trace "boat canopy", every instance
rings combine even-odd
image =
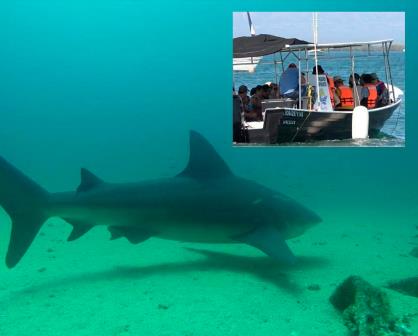
[[[333,43],[317,44],[316,47],[318,49],[332,49],[349,48],[364,47],[381,46],[386,44],[390,45],[393,41],[391,38],[386,40],[371,41],[361,42],[357,42],[337,43]],[[311,43],[304,43],[298,44],[292,43],[294,44],[289,44],[283,47],[280,51],[295,51],[314,50],[315,45]]]
[[[296,38],[285,38],[267,34],[258,34],[260,35],[238,37],[233,39],[233,58],[240,58],[257,57],[264,56],[276,53],[290,46],[295,45],[301,46],[302,45],[310,45],[310,43],[306,41],[300,40]]]

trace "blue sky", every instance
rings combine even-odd
[[[377,40],[386,39],[394,39],[396,43],[404,43],[405,39],[405,16],[404,12],[321,12],[318,14],[319,22],[319,43]],[[263,33],[267,33],[284,37],[295,37],[309,41],[313,41],[312,30],[312,12],[250,12],[257,34]],[[233,31],[234,37],[246,35],[249,35],[249,29],[246,14],[246,12],[235,12],[233,15]]]

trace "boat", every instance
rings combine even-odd
[[[262,57],[242,57],[238,58],[233,58],[233,71],[237,71],[254,72]],[[256,31],[251,18],[250,12],[246,12],[251,36],[256,36]]]
[[[245,121],[241,115],[241,130],[239,138],[234,138],[234,144],[246,143],[269,144],[318,141],[316,140],[340,140],[353,138],[356,120],[364,120],[368,123],[364,137],[374,138],[378,136],[385,123],[401,105],[403,98],[403,91],[393,84],[390,62],[390,51],[393,39],[375,41],[320,44],[316,41],[312,43],[294,38],[286,38],[264,34],[248,37],[238,37],[233,40],[234,50],[234,58],[247,57],[256,57],[272,55],[272,61],[263,63],[272,65],[276,81],[281,76],[277,74],[277,67],[285,71],[284,64],[286,59],[293,58],[299,70],[299,87],[301,87],[301,75],[304,71],[308,85],[314,90],[313,96],[302,96],[301,92],[298,97],[268,99],[261,101],[263,121]],[[318,61],[331,60],[347,61],[350,65],[351,73],[354,77],[356,62],[359,58],[363,59],[377,57],[383,58],[385,77],[385,84],[390,97],[384,106],[367,108],[367,118],[353,118],[353,114],[363,111],[361,106],[353,106],[353,110],[337,110],[332,106],[326,75],[314,75],[310,74],[312,64],[318,65]],[[239,96],[234,96],[234,116],[240,112]],[[334,52],[342,50],[349,51],[345,53]],[[374,73],[376,68],[369,71]]]

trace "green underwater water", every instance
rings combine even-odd
[[[89,168],[106,181],[125,182],[173,176],[183,169],[187,162],[189,130],[197,130],[209,140],[235,173],[287,194],[318,213],[324,219],[321,224],[291,242],[291,247],[300,258],[299,267],[280,268],[256,250],[243,246],[185,244],[154,239],[139,245],[131,245],[123,240],[111,242],[105,228],[97,228],[78,241],[65,243],[71,227],[63,221],[55,218],[48,221],[20,264],[12,271],[0,262],[0,335],[138,335],[320,335],[343,334],[346,328],[327,300],[336,284],[353,274],[359,274],[379,286],[388,280],[417,275],[417,260],[407,254],[418,242],[414,235],[418,234],[418,150],[416,96],[411,94],[405,107],[405,148],[377,148],[231,147],[231,58],[232,12],[246,5],[255,10],[312,10],[311,2],[303,1],[296,5],[269,3],[258,5],[244,1],[225,4],[210,0],[148,3],[143,1],[5,2],[0,5],[0,155],[50,191],[75,190],[79,183],[79,167]],[[411,82],[417,70],[416,58],[417,52],[412,36],[407,35],[406,83]],[[0,211],[0,256],[5,256],[10,232],[10,222],[5,213]],[[407,10],[411,29],[417,16],[413,4],[390,4],[387,10]],[[407,311],[418,311],[417,299],[394,296]],[[310,292],[305,286],[319,282],[322,291]],[[357,10],[358,1],[337,10]],[[325,2],[314,9],[329,10]]]

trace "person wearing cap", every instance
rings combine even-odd
[[[288,67],[282,74],[279,81],[280,95],[286,98],[297,98],[299,95],[298,88],[299,90],[299,71],[295,63],[290,63]]]
[[[371,76],[372,82],[376,87],[378,98],[377,97],[376,107],[381,107],[387,105],[389,102],[389,92],[384,82],[379,80],[379,79],[376,73],[372,73]]]
[[[335,109],[338,110],[353,110],[354,108],[354,101],[353,92],[351,88],[345,85],[343,79],[339,76],[335,76],[333,79],[335,86]]]

